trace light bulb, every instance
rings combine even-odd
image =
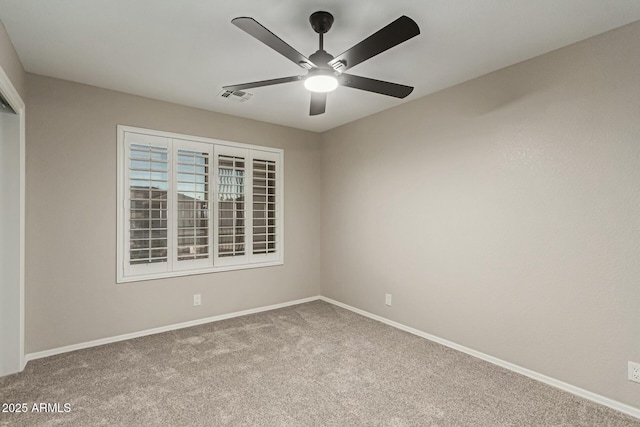
[[[304,85],[307,90],[314,92],[319,92],[323,93],[330,92],[334,90],[338,87],[338,80],[333,75],[319,74],[311,75],[305,79]]]

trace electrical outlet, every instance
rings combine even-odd
[[[640,383],[640,364],[638,363],[630,362],[629,360],[628,365],[628,380]]]
[[[193,297],[193,306],[200,306],[201,304],[201,294],[194,294]]]
[[[388,306],[392,306],[392,295],[390,294],[385,294],[385,304]]]

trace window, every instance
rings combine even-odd
[[[118,126],[118,196],[121,208],[118,209],[118,282],[124,282],[283,264],[282,216],[283,208],[283,150],[122,126]]]

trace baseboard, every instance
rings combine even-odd
[[[25,361],[29,361],[73,351],[98,346],[155,334],[180,329],[223,320],[277,309],[313,301],[320,299],[320,295],[297,300],[251,309],[230,313],[169,325],[121,335],[56,348],[28,354],[25,355]]]
[[[541,382],[613,409],[631,416],[640,419],[640,409],[614,400],[580,388],[564,382],[528,369],[447,340],[374,314],[348,305],[320,295],[319,299],[345,309],[407,332],[429,340],[464,353]]]

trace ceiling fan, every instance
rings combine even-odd
[[[234,91],[304,80],[304,85],[311,93],[310,115],[319,115],[325,113],[327,93],[333,91],[340,85],[399,98],[404,98],[412,92],[413,87],[345,73],[350,68],[420,34],[419,26],[410,17],[402,16],[362,41],[336,57],[332,56],[323,49],[323,37],[330,29],[335,19],[329,12],[319,11],[312,14],[309,20],[314,31],[319,34],[319,49],[307,58],[252,18],[242,17],[235,18],[230,22],[306,70],[308,74],[225,86],[225,90]]]

